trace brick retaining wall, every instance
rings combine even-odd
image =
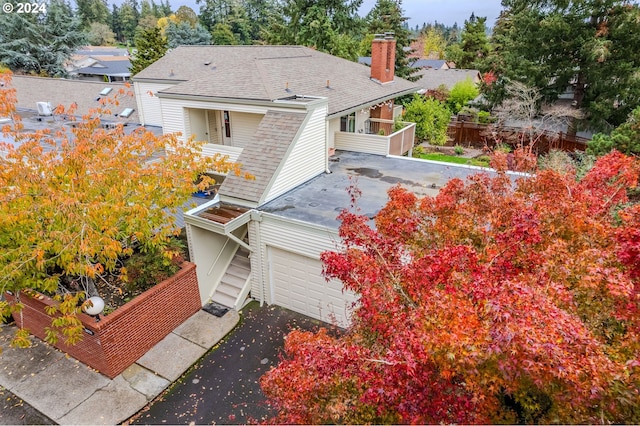
[[[156,344],[202,307],[194,264],[185,262],[179,272],[172,277],[158,284],[106,316],[101,316],[99,322],[89,315],[78,314],[86,329],[83,340],[74,345],[66,345],[61,337],[55,346],[110,378],[114,378],[137,360]],[[24,306],[23,311],[14,314],[17,325],[25,328],[41,339],[45,339],[45,327],[51,327],[51,318],[45,312],[45,306],[57,303],[46,296],[41,299],[32,298],[23,293],[20,298]]]

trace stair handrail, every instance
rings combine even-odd
[[[220,257],[224,251],[226,247],[227,244],[229,243],[230,239],[226,239],[226,240],[223,246],[219,252],[217,256],[209,269],[207,273],[207,277],[208,275],[209,277],[212,272]]]

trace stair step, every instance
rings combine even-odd
[[[236,298],[234,297],[229,296],[219,291],[215,291],[217,292],[213,295],[212,300],[213,301],[224,306],[231,308],[233,308],[235,303]]]
[[[219,292],[235,299],[238,295],[240,290],[236,287],[228,283],[222,282],[221,282],[217,288],[217,292]]]
[[[233,264],[238,266],[242,266],[248,268],[250,268],[250,259],[236,256],[231,260],[230,264]]]
[[[248,268],[235,265],[231,264],[228,268],[225,274],[232,275],[239,278],[245,279],[249,277],[250,273],[250,269]]]
[[[222,277],[220,285],[224,283],[234,287],[239,291],[244,285],[247,279],[247,277],[241,278],[227,273]]]

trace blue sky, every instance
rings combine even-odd
[[[409,24],[412,28],[418,25],[421,27],[423,23],[432,23],[436,21],[448,25],[452,25],[456,21],[459,26],[463,26],[465,20],[469,18],[472,12],[477,16],[483,17],[487,17],[487,27],[493,27],[499,14],[502,9],[500,0],[403,0],[402,5],[405,16],[409,17]],[[364,0],[360,13],[364,15],[375,5],[376,0]]]

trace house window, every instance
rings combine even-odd
[[[351,113],[351,114],[345,116],[341,116],[340,129],[343,132],[355,132],[355,112]]]
[[[225,135],[228,138],[232,137],[231,136],[230,120],[230,116],[229,111],[224,111],[223,114],[224,119]]]

